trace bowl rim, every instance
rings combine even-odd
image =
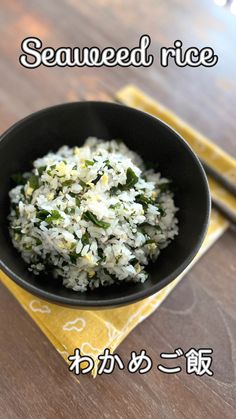
[[[19,120],[12,125],[4,132],[0,135],[0,149],[4,142],[8,140],[8,135],[13,131],[41,116],[56,109],[72,106],[109,106],[115,109],[122,109],[131,112],[135,112],[163,126],[166,130],[175,135],[188,152],[197,165],[202,178],[202,182],[205,188],[206,210],[201,231],[194,246],[189,254],[177,268],[161,280],[147,288],[126,296],[114,298],[109,298],[105,300],[101,298],[94,300],[80,300],[76,292],[77,298],[73,298],[73,294],[69,297],[62,296],[40,289],[36,286],[27,282],[13,271],[0,259],[0,269],[19,285],[31,293],[45,300],[65,306],[72,306],[79,309],[96,309],[118,307],[137,302],[154,294],[163,289],[183,272],[191,262],[199,250],[206,235],[210,217],[211,207],[211,200],[207,176],[199,159],[185,139],[173,128],[161,119],[142,110],[125,105],[106,101],[77,101],[75,102],[66,102],[47,107],[34,112]]]

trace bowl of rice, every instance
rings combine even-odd
[[[156,293],[177,277],[188,265],[196,254],[203,240],[209,220],[210,202],[208,185],[204,171],[197,157],[183,139],[163,122],[143,112],[120,105],[102,102],[79,102],[59,105],[37,112],[20,121],[3,134],[0,141],[0,206],[1,210],[0,267],[15,282],[37,296],[61,304],[93,309],[119,306],[135,302]]]

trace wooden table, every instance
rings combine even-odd
[[[210,0],[172,0],[168,1],[148,0],[141,2],[133,0],[63,0],[53,1],[1,0],[0,51],[0,72],[1,76],[0,95],[0,128],[3,132],[8,126],[31,112],[56,103],[85,99],[108,99],[119,88],[129,82],[134,83],[170,108],[236,157],[235,123],[236,101],[236,18],[227,11],[218,7]],[[114,418],[235,418],[236,398],[236,290],[235,233],[230,229],[212,248],[192,270],[161,307],[147,320],[136,328],[119,348],[118,352],[126,361],[131,350],[145,349],[157,364],[161,352],[171,352],[180,346],[185,351],[192,347],[214,348],[213,363],[214,377],[189,375],[184,372],[173,375],[160,373],[155,367],[148,374],[142,375],[116,370],[112,375],[99,377],[95,380],[87,376],[80,377],[79,382],[68,372],[66,364],[38,328],[4,287],[0,285],[0,346],[0,418],[91,418],[95,417]],[[178,68],[173,64],[166,68],[161,68],[157,61],[149,68],[84,68],[80,69],[42,68],[27,70],[19,65],[20,44],[23,38],[31,35],[40,37],[46,46],[98,46],[102,48],[111,45],[116,48],[123,45],[133,47],[143,33],[148,33],[152,39],[151,51],[157,56],[160,46],[172,46],[175,39],[181,39],[186,46],[212,46],[219,57],[219,63],[213,68]]]

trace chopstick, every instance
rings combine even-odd
[[[223,175],[219,172],[218,172],[201,159],[200,160],[207,174],[211,176],[213,178],[219,183],[227,190],[236,197],[236,185],[235,185],[231,182]]]
[[[234,185],[220,173],[211,167],[206,163],[200,159],[201,162],[208,176],[209,175],[210,176],[221,185],[225,189],[230,192],[233,196],[236,196],[236,186]],[[211,195],[212,205],[216,207],[228,220],[236,226],[236,213],[223,203],[224,202],[216,199],[218,198],[213,197],[211,193]]]
[[[223,201],[219,201],[211,196],[212,205],[231,223],[236,227],[236,214],[232,211],[226,206],[221,202]]]

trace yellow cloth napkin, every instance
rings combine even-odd
[[[21,288],[0,271],[0,276],[1,280],[41,329],[64,359],[68,362],[68,355],[73,354],[75,348],[80,348],[82,354],[93,357],[95,364],[93,375],[96,376],[98,361],[97,357],[106,348],[110,348],[112,353],[134,327],[152,313],[164,300],[191,267],[222,234],[227,228],[229,224],[227,220],[213,209],[207,235],[203,244],[199,252],[191,264],[186,270],[171,283],[158,293],[140,302],[120,308],[98,311],[86,311],[59,306],[55,304],[47,302],[36,297]],[[130,105],[145,108],[148,98],[139,91],[139,103],[131,99],[129,87],[127,91],[124,89],[117,94],[120,100]],[[222,165],[226,164],[226,154],[217,147],[217,154]],[[152,107],[149,111],[157,115],[157,110],[160,105],[152,100]],[[201,145],[202,139],[201,135],[194,131],[194,140]],[[173,121],[179,122],[178,117],[172,115]],[[162,119],[166,116],[164,111]]]

